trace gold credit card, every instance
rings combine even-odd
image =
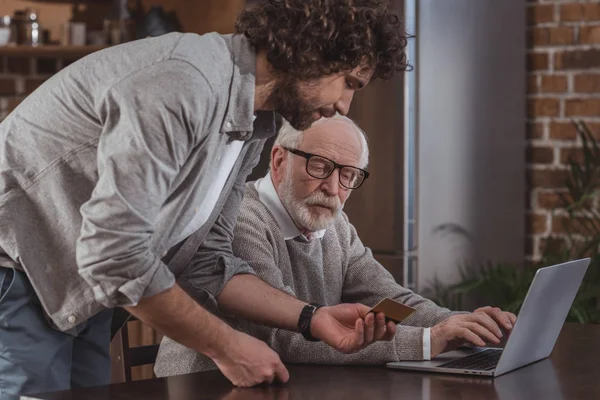
[[[403,304],[390,298],[386,298],[382,300],[369,311],[372,312],[383,312],[387,319],[391,320],[397,323],[399,323],[413,313],[415,309],[409,306]]]

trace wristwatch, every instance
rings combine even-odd
[[[299,331],[307,341],[311,341],[315,342],[320,340],[312,335],[310,331],[312,317],[318,308],[323,307],[323,305],[312,303],[303,307],[298,322],[298,329]]]

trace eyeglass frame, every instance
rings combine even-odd
[[[305,168],[307,174],[314,178],[323,180],[328,178],[338,168],[341,174],[341,169],[346,167],[356,169],[362,171],[364,175],[362,182],[356,187],[349,187],[345,185],[341,182],[341,175],[339,180],[339,184],[345,188],[350,190],[354,190],[360,188],[364,184],[365,180],[369,177],[370,173],[364,169],[349,165],[345,165],[339,164],[332,160],[326,157],[317,154],[305,152],[301,150],[297,149],[293,149],[285,146],[281,146],[282,148],[291,153],[306,159]],[[320,178],[313,175],[308,171],[308,166],[309,162],[312,157],[318,157],[331,162],[334,166],[330,173],[325,176]]]

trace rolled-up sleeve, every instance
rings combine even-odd
[[[104,126],[98,145],[98,182],[89,200],[81,208],[82,226],[76,249],[79,273],[93,289],[97,301],[106,307],[127,306],[136,305],[142,298],[154,295],[166,290],[174,285],[174,276],[150,246],[157,216],[170,192],[173,183],[193,147],[201,140],[202,120],[211,104],[202,104],[202,99],[211,99],[211,88],[198,72],[187,63],[170,60],[145,68],[114,84],[107,92],[97,110]],[[207,93],[201,97],[196,93]]]
[[[248,150],[253,152],[251,162],[245,162],[239,172],[235,182],[222,210],[202,244],[194,255],[186,272],[180,280],[181,286],[194,298],[203,305],[214,311],[217,307],[216,299],[230,279],[237,274],[256,274],[247,262],[233,255],[232,245],[236,223],[244,193],[246,179],[258,162],[260,155],[260,150],[264,144],[264,140],[260,140],[255,146],[259,147]]]

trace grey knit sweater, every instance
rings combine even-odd
[[[370,250],[364,246],[346,215],[342,213],[328,229],[322,239],[308,241],[301,236],[286,241],[276,220],[269,210],[261,201],[253,184],[247,184],[235,232],[233,247],[235,255],[247,261],[259,277],[268,283],[304,301],[331,305],[358,302],[372,307],[383,298],[391,297],[418,310],[400,324],[394,340],[387,342],[378,342],[357,353],[348,355],[341,353],[321,342],[308,342],[298,333],[257,325],[246,321],[224,318],[235,328],[248,333],[264,341],[277,352],[284,363],[327,364],[382,364],[389,361],[408,360],[419,360],[423,358],[423,327],[431,327],[452,314],[448,309],[442,308],[396,283],[390,273],[375,260]],[[176,375],[216,368],[210,359],[165,337],[162,342],[155,367],[156,376]]]

